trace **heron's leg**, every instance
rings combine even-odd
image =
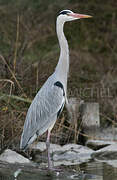
[[[61,171],[61,169],[56,168],[58,169],[53,168],[50,154],[50,133],[51,135],[50,131],[51,132],[50,128],[47,132],[47,136],[46,145],[48,158],[48,168],[49,170],[53,170],[59,172],[57,171]]]
[[[48,168],[51,169],[52,168],[52,164],[50,154],[50,131],[48,130],[46,144],[47,151],[48,159]]]

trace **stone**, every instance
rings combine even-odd
[[[115,142],[114,141],[104,140],[89,140],[86,142],[86,146],[94,150],[98,150],[107,146],[112,145],[110,144],[115,144]]]
[[[0,156],[0,161],[6,162],[9,163],[30,163],[30,160],[24,157],[16,152],[9,149],[6,149]]]
[[[80,110],[79,112],[80,108],[80,107],[83,102],[81,99],[70,97],[72,98],[69,98],[67,103],[66,104],[66,108],[68,112],[68,121],[72,126],[74,129],[74,143],[77,143],[78,141],[77,131],[78,127],[78,121],[80,114]]]
[[[91,149],[85,146],[80,145],[76,144],[67,144],[62,146],[55,144],[50,144],[50,148],[51,156],[53,163],[54,166],[65,165],[82,164],[80,163],[87,162],[92,158],[91,155],[94,151]],[[33,146],[33,160],[40,163],[47,162],[45,161],[43,156],[43,159],[41,159],[41,157],[40,153],[44,152],[46,149],[46,143],[44,142],[39,142],[37,145]]]
[[[93,155],[91,155],[94,160],[107,163],[108,164],[114,166],[112,167],[117,167],[117,144],[114,144],[110,145],[99,150],[93,153],[91,154]]]
[[[46,143],[44,142],[38,142],[38,143],[32,146],[32,150],[35,151],[33,150],[38,151],[42,152],[46,150]],[[57,144],[50,144],[50,151],[51,153],[60,149],[61,149],[61,146]]]
[[[54,166],[65,165],[69,165],[80,164],[84,162],[88,162],[91,158],[92,160],[91,155],[94,151],[90,149],[87,147],[81,145],[73,144],[69,144],[62,146],[62,147],[61,151],[57,151],[53,153],[53,160]]]
[[[82,122],[83,124],[82,123],[83,128],[99,127],[100,127],[100,123],[99,108],[99,103],[85,103],[81,105],[83,106],[81,108],[82,114]]]
[[[117,160],[109,160],[108,159],[107,164],[115,168],[117,168]]]
[[[100,128],[96,136],[97,139],[100,139],[106,141],[115,141],[116,143],[117,139],[117,128],[116,128],[112,126],[113,127],[104,128]]]

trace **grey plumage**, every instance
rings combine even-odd
[[[57,118],[57,114],[62,107],[64,107],[65,101],[64,89],[61,88],[61,87],[54,85],[58,80],[57,81],[56,76],[57,75],[53,74],[48,79],[37,94],[31,104],[28,110],[26,118],[22,135],[21,140],[20,147],[21,149],[25,149],[32,143],[32,139],[34,141],[37,137],[38,136],[42,135],[43,133],[47,131],[48,128],[52,126],[55,122]]]
[[[68,10],[64,10],[59,13],[59,14],[57,18],[56,25],[57,36],[59,41],[60,49],[60,55],[59,60],[54,72],[48,79],[37,94],[31,104],[28,110],[24,126],[23,131],[21,138],[20,147],[21,149],[25,149],[40,135],[41,135],[48,130],[48,133],[46,143],[47,148],[48,152],[48,167],[51,168],[50,147],[50,134],[51,130],[53,127],[64,106],[65,102],[68,103],[67,98],[67,80],[69,69],[69,51],[68,44],[63,31],[64,23],[67,21],[71,21],[82,18],[86,18],[91,17],[91,16],[80,14],[73,13],[72,11]]]

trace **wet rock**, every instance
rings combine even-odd
[[[111,167],[117,168],[117,160],[109,160],[108,159],[107,164],[113,166]]]
[[[117,144],[114,144],[110,145],[99,150],[93,153],[92,154],[91,156],[93,156],[91,157],[97,161],[104,162],[115,167],[117,167]]]
[[[99,140],[88,140],[86,143],[86,145],[90,148],[94,150],[98,150],[107,146],[112,145],[110,144],[115,144],[115,142],[113,141]]]
[[[75,144],[67,144],[63,146],[62,146],[55,144],[50,144],[50,147],[51,157],[53,161],[54,166],[64,165],[81,164],[82,162],[86,162],[90,160],[91,159],[91,155],[94,151],[87,147],[81,145]],[[47,159],[43,159],[45,158],[43,157],[47,157],[47,154],[46,154],[44,155],[44,152],[46,150],[46,146],[45,142],[39,142],[38,144],[33,147],[33,160],[37,162],[47,162]]]
[[[73,144],[68,144],[63,146],[62,145],[61,151],[55,151],[53,154],[53,156],[54,166],[65,165],[67,165],[80,164],[84,162],[88,162],[91,158],[91,155],[94,151],[90,149],[87,147],[81,145]]]
[[[98,150],[92,154],[92,157],[99,160],[115,160],[116,159],[117,161],[117,144],[112,144],[114,145],[110,145],[99,150]]]
[[[35,151],[33,150],[38,151],[42,152],[46,150],[46,143],[44,142],[39,142],[35,145],[33,145],[32,150]],[[60,149],[61,149],[61,146],[57,144],[50,144],[50,151],[51,153]]]
[[[47,158],[46,143],[44,142],[38,142],[35,146],[34,144],[31,150],[31,152],[32,160],[35,162],[40,163],[47,162]],[[61,150],[61,146],[56,144],[50,144],[50,152],[51,154],[56,151],[59,150]]]
[[[30,160],[17,153],[16,152],[9,149],[6,149],[0,156],[0,161],[11,163],[30,163]]]

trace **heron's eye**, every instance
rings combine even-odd
[[[60,12],[59,15],[66,15],[70,14],[70,11],[66,10],[64,10]]]

